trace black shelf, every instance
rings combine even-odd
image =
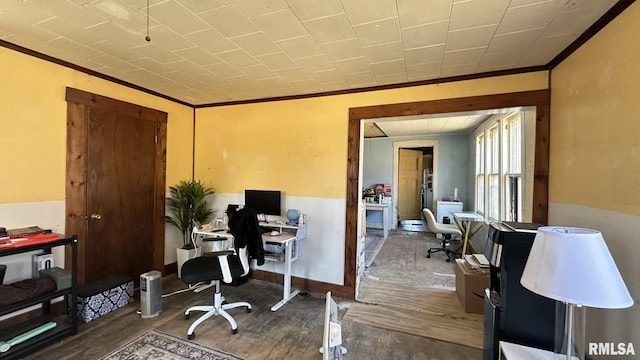
[[[41,250],[48,251],[53,247],[62,246],[71,246],[71,287],[49,292],[27,300],[5,306],[0,309],[0,315],[9,314],[28,307],[41,304],[42,315],[10,326],[0,330],[0,342],[6,342],[21,334],[52,321],[56,323],[55,327],[21,343],[13,345],[8,351],[0,353],[0,360],[17,359],[42,348],[65,337],[77,334],[78,327],[77,310],[77,235],[49,242],[22,246],[0,250],[0,257]],[[66,308],[66,314],[53,316],[49,313],[52,300],[59,297],[64,297],[64,304]]]

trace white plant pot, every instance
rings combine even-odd
[[[181,269],[183,264],[188,260],[195,257],[197,253],[198,249],[197,248],[193,249],[186,249],[178,248],[176,249],[177,253],[177,264],[178,278],[181,278]]]

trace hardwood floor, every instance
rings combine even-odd
[[[326,294],[302,293],[276,312],[270,311],[270,307],[278,301],[282,294],[282,286],[251,279],[246,283],[236,287],[223,285],[222,292],[228,302],[246,300],[252,304],[253,310],[249,313],[242,309],[229,310],[238,323],[238,333],[233,335],[227,321],[217,316],[209,319],[196,328],[194,342],[204,346],[228,352],[248,360],[279,359],[322,359],[319,351],[322,341],[323,318]],[[55,356],[56,360],[75,359],[98,359],[146,332],[153,329],[186,339],[187,328],[199,315],[194,312],[189,320],[184,320],[183,310],[193,305],[205,305],[212,302],[212,288],[199,293],[188,291],[163,298],[163,312],[157,318],[143,319],[135,312],[139,307],[139,294],[135,295],[134,302],[87,324],[80,323],[78,334],[67,338],[25,358],[40,359]],[[450,359],[461,360],[481,359],[481,350],[476,348],[380,328],[345,319],[344,316],[354,301],[336,298],[341,311],[343,344],[348,350],[345,360],[394,359]],[[174,274],[163,279],[163,293],[167,294],[186,287]]]

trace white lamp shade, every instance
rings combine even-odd
[[[526,288],[540,295],[560,301],[585,306],[601,308],[625,308],[630,306],[634,303],[603,238],[599,231],[579,228],[546,226],[538,228],[537,233],[521,278],[521,284]]]

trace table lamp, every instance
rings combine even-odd
[[[555,359],[584,359],[585,351],[585,306],[610,309],[630,307],[634,302],[625,284],[600,232],[595,230],[569,227],[547,226],[538,228],[537,233],[521,278],[521,284],[526,288],[538,294],[558,301],[556,315],[556,331],[554,349]]]

